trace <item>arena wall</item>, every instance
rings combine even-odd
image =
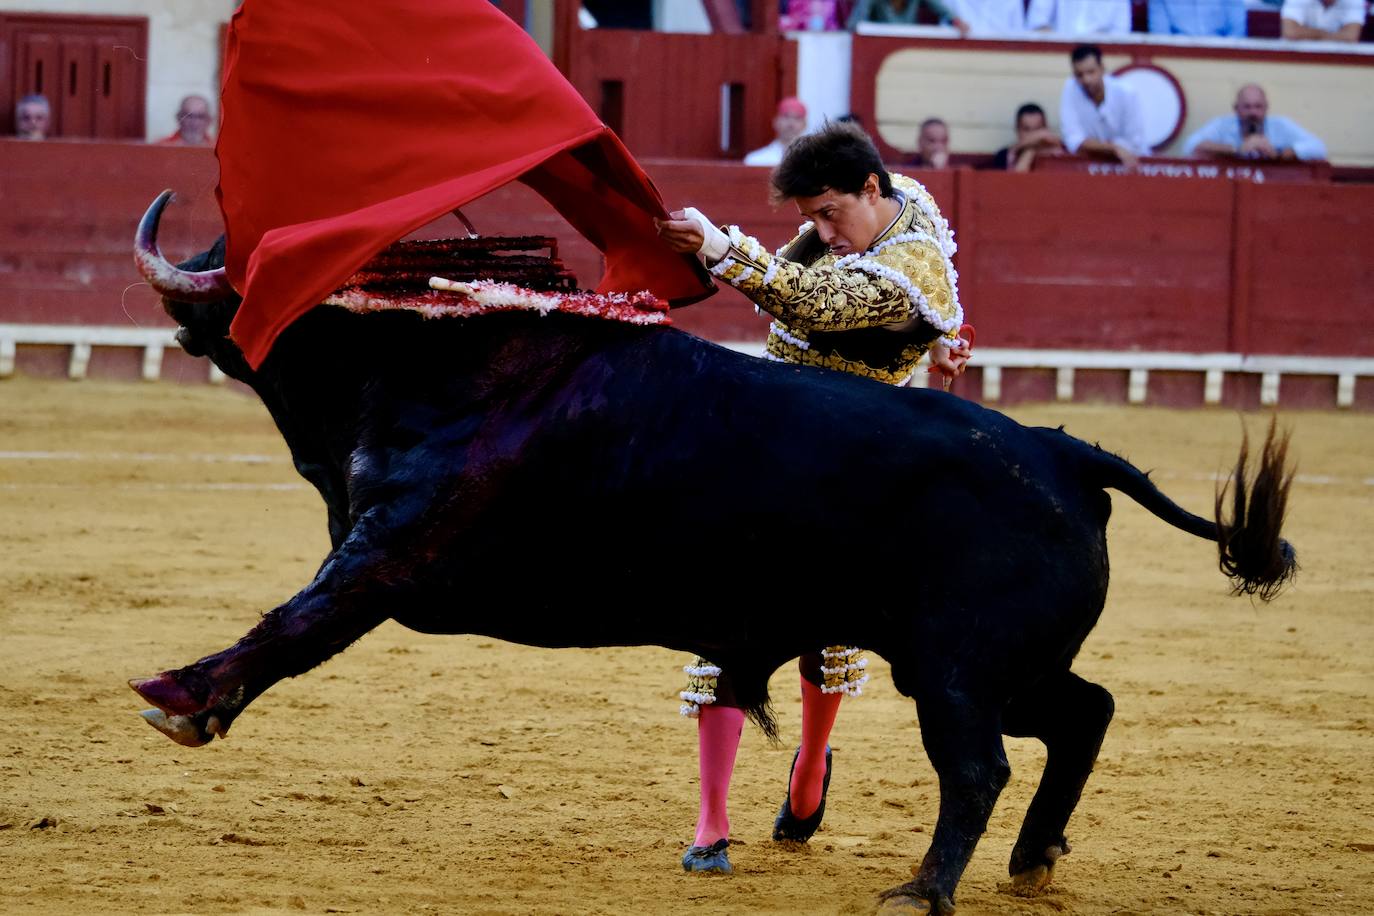
[[[959,385],[968,394],[995,401],[1049,397],[1167,403],[1274,403],[1366,407],[1374,399],[1374,186],[1048,172],[1022,175],[961,170],[913,174],[926,183],[957,230],[961,299],[978,333],[978,370]],[[51,142],[39,144],[0,140],[0,377],[14,372],[156,376],[163,361],[180,360],[156,296],[138,281],[129,255],[136,218],[159,191],[172,186],[182,197],[168,212],[162,242],[167,256],[180,260],[210,245],[221,229],[213,194],[217,171],[211,151],[114,143]],[[766,195],[767,171],[727,163],[648,159],[644,163],[670,207],[692,204],[721,222],[737,222],[775,248],[794,234],[799,219],[792,208],[773,209]],[[463,208],[483,234],[541,233],[559,238],[561,256],[587,286],[600,272],[600,256],[529,189],[514,184]],[[718,341],[757,351],[767,325],[737,292],[726,290],[673,316],[678,326]],[[459,233],[457,221],[448,216],[418,234],[431,237]],[[102,352],[104,346],[143,347],[143,353],[116,358]]]

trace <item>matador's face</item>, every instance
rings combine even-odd
[[[891,212],[896,205],[892,198],[882,198],[876,176],[870,175],[867,183],[858,193],[852,194],[829,189],[816,196],[794,198],[801,216],[813,222],[821,240],[828,246],[832,255],[840,257],[853,253],[866,251],[891,222],[896,213]]]

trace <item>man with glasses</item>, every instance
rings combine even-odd
[[[166,145],[204,146],[213,143],[210,135],[211,111],[209,102],[204,96],[193,94],[182,98],[177,115],[178,127],[177,131],[157,142]]]
[[[46,97],[40,94],[25,95],[15,106],[15,131],[17,139],[32,140],[46,140],[51,120],[51,109]]]

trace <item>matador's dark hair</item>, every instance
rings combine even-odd
[[[1080,44],[1073,49],[1071,53],[1071,64],[1076,64],[1090,57],[1095,58],[1099,65],[1102,63],[1102,51],[1097,45],[1091,44]]]
[[[827,122],[815,133],[804,135],[790,145],[771,179],[773,201],[777,203],[799,197],[815,197],[829,189],[840,193],[855,194],[860,193],[870,173],[877,176],[882,197],[891,197],[893,193],[890,178],[872,141],[862,128],[851,122]]]

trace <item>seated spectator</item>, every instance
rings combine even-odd
[[[653,26],[653,6],[650,0],[583,0],[579,5],[579,19],[582,28],[593,28],[651,30]]]
[[[942,21],[948,21],[960,32],[961,38],[969,33],[969,24],[941,0],[857,0],[845,26],[852,31],[861,22],[904,24],[916,24],[920,7],[924,4]]]
[[[779,29],[799,31],[806,30],[814,31],[837,30],[841,28],[841,17],[836,0],[785,0],[779,19]]]
[[[788,97],[781,100],[778,104],[772,124],[775,134],[774,140],[767,145],[748,153],[742,163],[749,166],[765,166],[772,167],[779,164],[787,147],[795,140],[806,132],[807,120],[806,106],[797,97]]]
[[[1115,159],[1132,169],[1138,164],[1137,157],[1151,152],[1146,141],[1143,109],[1138,98],[1125,82],[1105,73],[1101,60],[1101,49],[1094,45],[1079,45],[1071,53],[1073,76],[1066,80],[1061,95],[1060,120],[1064,146],[1070,152]]]
[[[1308,40],[1358,42],[1366,17],[1366,0],[1284,0],[1280,13],[1282,38],[1289,40]]]
[[[946,122],[939,118],[927,118],[920,126],[917,137],[917,152],[904,163],[916,168],[933,169],[946,169],[949,164],[949,130]]]
[[[157,142],[166,145],[184,145],[197,146],[210,145],[212,141],[210,130],[211,115],[210,104],[204,96],[192,94],[182,98],[177,114],[178,130]]]
[[[1030,0],[1026,15],[1026,27],[1032,30],[1056,32],[1071,35],[1104,34],[1126,34],[1132,31],[1131,0]]]
[[[1220,116],[1210,121],[1185,141],[1184,154],[1230,159],[1305,160],[1323,160],[1328,156],[1323,142],[1288,118],[1267,115],[1268,103],[1263,88],[1250,83],[1239,90],[1234,105],[1234,116]]]
[[[1026,27],[1024,0],[954,0],[953,19],[966,23],[968,33],[975,36],[1014,33],[1024,31]]]
[[[1149,31],[1154,34],[1167,34],[1197,36],[1245,37],[1247,33],[1247,14],[1245,0],[1149,0],[1148,9]]]
[[[1045,112],[1037,103],[1026,103],[1017,110],[1015,121],[1016,142],[998,151],[994,159],[994,169],[1030,172],[1037,155],[1058,153],[1064,149],[1059,136],[1048,128]]]
[[[27,140],[45,140],[50,126],[51,114],[50,104],[43,94],[30,94],[21,98],[15,107],[15,129],[17,138]]]

